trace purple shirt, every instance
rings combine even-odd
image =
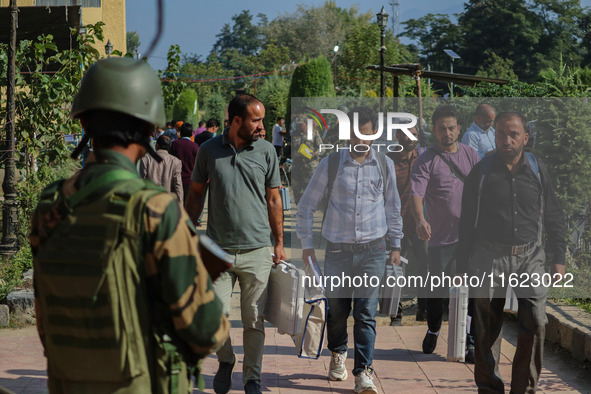
[[[431,227],[431,238],[428,244],[431,247],[449,245],[458,242],[458,229],[461,210],[461,203],[463,187],[463,182],[454,175],[448,166],[432,149],[428,149],[416,159],[412,169],[411,182],[411,196],[418,196],[424,200],[426,209],[426,219]],[[478,153],[469,146],[458,143],[458,150],[453,153],[442,152],[443,156],[455,164],[466,177],[472,168],[480,159]]]
[[[201,127],[200,127],[194,130],[193,134],[193,138],[194,137],[200,134],[207,129],[205,128],[207,127],[203,126]]]

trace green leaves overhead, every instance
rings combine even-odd
[[[504,78],[517,77],[521,80],[532,82],[538,80],[540,71],[549,67],[556,68],[562,55],[566,64],[570,66],[587,65],[591,59],[589,52],[591,45],[591,18],[588,10],[581,7],[579,0],[468,0],[464,5],[464,11],[456,17],[438,14],[429,14],[424,17],[403,22],[406,28],[401,35],[415,40],[420,57],[421,63],[431,64],[431,69],[445,71],[449,69],[449,61],[442,49],[452,49],[461,56],[461,60],[454,62],[454,71],[462,73]]]
[[[17,47],[16,60],[16,133],[15,149],[17,165],[28,176],[33,170],[35,165],[39,167],[64,160],[69,152],[63,135],[81,133],[79,124],[69,120],[71,103],[84,72],[98,57],[98,51],[91,45],[102,38],[102,21],[96,24],[86,26],[87,34],[77,35],[72,31],[75,48],[59,51],[51,35],[40,35],[35,41],[27,40],[20,41]],[[4,87],[6,83],[7,53],[7,45],[0,45],[0,85]],[[6,119],[6,104],[4,95],[0,107],[0,118]]]

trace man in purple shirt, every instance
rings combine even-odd
[[[191,183],[191,176],[199,147],[197,144],[190,140],[190,138],[193,132],[193,126],[188,123],[184,123],[180,128],[180,132],[181,138],[172,142],[170,152],[174,156],[178,158],[182,163],[181,176],[183,184],[183,188],[185,199],[188,194],[188,190]]]
[[[200,120],[198,124],[198,128],[192,134],[193,140],[193,142],[195,137],[203,132],[207,129],[206,125],[206,121],[202,120]]]
[[[448,104],[437,107],[432,117],[433,133],[437,143],[420,155],[413,165],[411,180],[412,210],[416,225],[416,231],[419,238],[428,242],[429,270],[432,276],[440,276],[442,272],[451,277],[454,272],[454,254],[458,239],[458,229],[461,210],[461,202],[464,180],[472,168],[479,160],[478,153],[473,149],[457,141],[460,131],[458,120],[459,116],[457,110]],[[428,330],[422,345],[424,353],[429,354],[435,350],[442,321],[443,308],[442,300],[447,294],[447,288],[434,289],[427,303]]]

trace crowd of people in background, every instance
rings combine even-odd
[[[206,142],[220,133],[220,122],[215,118],[211,118],[206,121],[201,120],[195,130],[192,124],[184,121],[175,119],[168,122],[166,131],[156,127],[150,138],[150,142],[157,151],[164,159],[160,162],[154,160],[151,156],[147,155],[139,162],[138,167],[141,176],[145,179],[149,179],[158,185],[165,187],[169,191],[175,193],[182,203],[188,194],[188,189],[191,183],[191,176],[199,148]]]
[[[543,242],[552,253],[552,272],[564,276],[565,220],[545,165],[524,149],[529,139],[527,122],[521,114],[511,111],[497,114],[492,106],[483,103],[475,109],[474,122],[460,141],[459,112],[451,105],[438,105],[431,119],[434,142],[429,148],[416,146],[417,128],[396,132],[402,151],[388,155],[371,148],[378,121],[375,111],[365,107],[354,108],[358,130],[350,129],[351,146],[367,146],[368,150],[344,149],[323,157],[319,148],[323,141],[318,125],[308,132],[304,114],[294,114],[287,132],[284,117],[277,117],[270,141],[265,141],[265,105],[253,95],[239,94],[230,101],[222,132],[218,118],[200,122],[197,126],[179,119],[168,122],[165,131],[155,126],[165,122],[158,77],[147,65],[138,67],[129,59],[105,59],[90,69],[77,97],[89,97],[102,88],[112,96],[119,83],[127,84],[138,101],[144,101],[143,85],[128,82],[135,78],[153,85],[145,110],[138,114],[121,102],[114,106],[88,99],[75,101],[72,116],[79,119],[96,148],[86,166],[69,179],[49,186],[43,193],[32,224],[31,243],[35,261],[36,306],[39,331],[48,359],[49,386],[56,392],[114,392],[127,385],[131,392],[147,392],[159,385],[177,385],[174,392],[190,391],[196,360],[216,350],[219,364],[213,383],[215,393],[229,393],[237,358],[229,334],[230,301],[235,283],[239,282],[244,355],[242,381],[246,393],[261,394],[266,290],[272,266],[285,259],[280,169],[281,162],[291,159],[298,168],[291,181],[297,209],[296,233],[301,241],[304,265],[316,261],[313,225],[315,211],[325,204],[321,232],[327,243],[323,275],[383,276],[387,265],[401,266],[401,256],[411,255],[424,274],[475,274],[483,270],[531,274],[528,290],[516,289],[519,306],[517,320],[519,327],[511,387],[514,393],[535,392],[542,366],[547,287],[533,286],[534,274],[544,274]],[[331,381],[349,378],[345,363],[348,347],[347,318],[353,312],[355,393],[375,393],[373,361],[379,288],[328,289],[327,337],[331,360],[327,376]],[[473,317],[466,348],[466,361],[475,363],[474,373],[479,392],[504,392],[504,385],[498,370],[505,288],[491,286],[485,294],[470,294],[469,315]],[[432,294],[420,293],[416,319],[429,322],[421,349],[426,355],[435,352],[443,318],[443,300],[449,289],[443,288]],[[217,244],[232,263],[218,278],[209,278],[196,233],[206,203],[208,207],[207,236]],[[115,286],[117,275],[122,275],[124,285],[138,293],[138,300]],[[88,247],[77,236],[98,232],[105,237],[95,237]],[[114,82],[106,71],[110,63],[122,66]],[[154,327],[148,316],[162,324],[153,341],[146,340]],[[130,272],[104,269],[114,260]],[[126,344],[116,340],[129,337],[135,350],[129,356]],[[80,327],[89,328],[77,337],[70,335]],[[400,324],[401,316],[391,316],[391,325]],[[130,325],[119,325],[119,313]],[[168,371],[155,371],[156,365],[169,367]],[[85,263],[84,271],[69,269]],[[61,214],[78,219],[64,221]],[[337,133],[328,130],[327,141]],[[70,345],[78,347],[74,358]],[[92,389],[99,380],[101,391]],[[64,309],[74,314],[66,319]]]

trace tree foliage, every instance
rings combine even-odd
[[[186,88],[182,90],[173,106],[172,118],[182,120],[191,124],[196,125],[198,121],[198,115],[195,110],[196,108],[197,94],[194,89],[190,88]]]
[[[265,127],[269,135],[278,117],[286,117],[288,97],[289,93],[290,83],[289,79],[283,78],[271,78],[273,79],[266,80],[262,87],[257,92],[257,96],[265,106],[266,113],[265,118]]]
[[[225,118],[225,112],[227,104],[226,100],[222,94],[217,92],[208,96],[206,100],[204,105],[205,115],[205,119],[209,119],[214,118],[218,120],[222,125]]]
[[[401,35],[417,41],[421,61],[431,65],[434,70],[447,70],[450,61],[442,51],[447,48],[452,49],[461,56],[461,60],[455,62],[454,68],[457,72],[487,76],[511,78],[515,76],[524,81],[533,82],[539,79],[539,72],[544,69],[558,66],[561,54],[568,65],[587,65],[591,59],[589,55],[591,47],[591,17],[589,11],[582,8],[579,0],[467,0],[464,5],[464,11],[458,15],[457,23],[452,21],[449,16],[438,14],[429,14],[423,17],[405,22],[406,28]]]
[[[287,109],[287,119],[291,119],[291,98],[304,97],[335,97],[335,92],[331,72],[330,64],[324,56],[320,56],[298,67],[294,72],[289,90]]]
[[[528,80],[535,78],[540,69],[539,63],[536,56],[531,56],[537,52],[542,32],[537,15],[529,8],[524,0],[498,0],[494,1],[480,0],[469,0],[464,7],[464,11],[459,18],[458,22],[462,29],[463,35],[462,46],[460,54],[464,68],[469,73],[474,74],[478,69],[482,59],[485,48],[494,53],[501,58],[511,60],[516,64],[518,74]]]
[[[180,69],[181,53],[179,45],[171,45],[167,55],[167,68],[163,71],[165,72],[159,71],[160,78],[162,79],[162,88],[165,107],[165,112],[168,119],[172,119],[173,108],[181,92],[186,86],[186,84],[180,74]]]
[[[335,95],[330,64],[324,56],[320,56],[297,68],[293,74],[289,92],[289,97],[334,97]]]
[[[335,85],[339,95],[360,97],[368,90],[379,92],[380,74],[374,71],[366,70],[366,65],[380,65],[380,51],[381,35],[380,28],[369,20],[359,24],[349,30],[342,49],[333,59],[333,69],[336,63],[336,74]],[[386,32],[385,39],[386,50],[385,55],[385,64],[390,65],[398,63],[407,63],[413,61],[413,56],[405,47],[395,40],[390,32]]]
[[[434,70],[445,70],[449,68],[450,60],[449,56],[442,51],[445,49],[450,49],[456,52],[460,52],[461,32],[461,27],[451,21],[449,15],[437,14],[429,14],[417,19],[411,19],[402,23],[407,27],[400,35],[405,36],[417,41],[419,45],[420,62],[426,66],[428,65]]]
[[[28,174],[34,169],[34,165],[41,166],[64,160],[68,153],[67,145],[64,140],[64,135],[81,133],[78,123],[69,120],[71,104],[85,70],[99,58],[99,53],[92,45],[98,40],[103,41],[102,22],[86,26],[87,34],[75,36],[78,48],[59,51],[51,35],[41,35],[35,40],[21,40],[17,48],[16,55],[16,86],[15,99],[16,103],[15,146],[17,165]],[[0,78],[4,84],[6,80],[7,58],[7,46],[2,44],[0,48]],[[0,113],[2,119],[6,119],[6,106],[3,98]]]
[[[296,61],[313,58],[320,56],[328,56],[333,53],[334,46],[345,42],[347,30],[358,23],[360,16],[356,8],[345,9],[337,7],[334,2],[326,1],[323,6],[314,7],[299,5],[295,12],[280,16],[269,23],[263,30],[267,41],[281,43],[287,48],[289,48],[290,58]]]
[[[232,17],[233,25],[225,24],[222,28],[221,32],[216,35],[218,39],[213,46],[213,51],[223,54],[228,51],[236,50],[239,55],[248,56],[256,54],[261,47],[262,41],[260,36],[259,27],[252,22],[252,16],[248,10],[244,10]]]
[[[134,54],[136,50],[138,50],[141,44],[140,41],[139,34],[135,31],[131,31],[126,33],[127,51],[129,53]]]

